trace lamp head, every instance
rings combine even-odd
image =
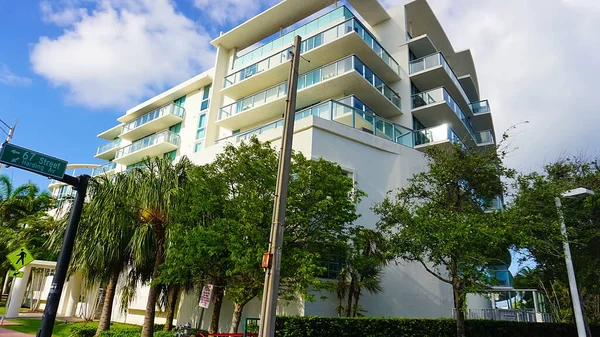
[[[577,188],[562,193],[561,196],[565,198],[570,198],[585,197],[589,195],[594,195],[594,192],[588,189],[582,188]]]

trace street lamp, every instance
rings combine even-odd
[[[563,243],[569,283],[576,325],[579,337],[587,337],[587,330],[584,322],[582,308],[580,301],[579,292],[577,287],[573,264],[567,235],[567,231],[561,207],[561,198],[556,196],[555,201],[561,225],[561,232],[563,236]],[[565,198],[572,198],[583,197],[594,194],[593,191],[583,188],[576,188],[562,193],[561,196]]]

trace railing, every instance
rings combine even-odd
[[[511,272],[509,270],[505,269],[488,269],[488,273],[489,273],[491,279],[495,282],[497,282],[498,283],[493,285],[495,285],[503,287],[512,287],[513,285],[513,276]]]
[[[494,144],[494,138],[492,133],[491,130],[484,130],[486,131],[482,131],[475,133],[475,140],[478,145],[485,145]]]
[[[109,162],[105,164],[92,170],[92,176],[97,176],[104,173],[111,171],[115,169],[117,164],[114,162]]]
[[[436,67],[441,65],[448,74],[453,82],[456,86],[467,103],[471,103],[469,99],[463,88],[454,72],[445,59],[441,52],[437,52],[437,53],[414,60],[409,63],[409,70],[411,75],[420,71]]]
[[[167,142],[175,145],[179,145],[180,141],[179,135],[167,130],[166,130],[155,134],[154,134],[139,140],[129,145],[118,150],[115,157],[119,158],[133,153],[160,143]]]
[[[338,101],[330,100],[299,111],[295,115],[295,120],[299,120],[310,116],[314,116],[333,121],[346,125],[411,148],[414,146],[413,139],[412,130],[406,128],[386,120],[372,113],[370,109],[366,111],[351,107],[359,105],[357,97],[351,96]],[[228,141],[237,143],[276,128],[283,127],[283,120],[281,119],[262,126],[258,128],[250,130],[240,134],[230,136],[217,140],[216,143],[220,143]]]
[[[414,131],[415,141],[415,146],[436,142],[444,141],[448,141],[452,143],[458,143],[464,146],[463,142],[461,140],[451,128],[446,124],[426,129]]]
[[[355,18],[351,18],[343,22],[326,30],[304,40],[301,44],[301,53],[304,53],[320,46],[328,43],[344,35],[355,32],[395,73],[399,73],[399,65],[381,45],[377,41],[375,37]],[[231,74],[224,79],[223,87],[225,88],[243,80],[281,64],[290,59],[290,55],[291,47],[282,51],[278,52],[260,61]]]
[[[349,56],[300,76],[298,80],[298,91],[326,80],[343,74],[352,71],[356,71],[364,78],[378,91],[388,99],[393,104],[400,109],[401,105],[401,97],[396,93],[355,56]],[[283,83],[242,99],[229,105],[222,107],[219,112],[218,120],[238,114],[244,111],[267,103],[283,97],[287,94],[287,80]]]
[[[354,16],[344,5],[327,13],[297,28],[274,40],[254,49],[243,55],[238,57],[234,60],[233,69],[238,68],[264,55],[268,55],[271,51],[276,50],[288,44],[292,44],[295,36],[298,35],[303,36],[327,27],[333,23],[340,21],[344,21]]]
[[[476,102],[470,103],[470,107],[474,115],[484,113],[490,112],[490,108],[489,105],[488,100],[483,100]]]
[[[437,102],[445,101],[451,109],[459,118],[465,126],[474,139],[476,134],[469,119],[466,116],[462,110],[445,88],[441,87],[439,88],[416,94],[412,96],[412,107],[413,109]]]
[[[168,104],[143,115],[132,121],[122,126],[122,133],[125,133],[166,115],[171,114],[183,118],[185,112],[184,108],[180,106],[173,103]]]
[[[489,320],[506,321],[529,322],[537,322],[536,314],[534,311],[518,309],[468,309],[465,315],[467,319],[474,319]],[[545,313],[541,313],[542,318],[542,322],[552,322],[551,315]],[[456,317],[456,313],[453,308],[453,317]]]
[[[118,147],[120,144],[122,139],[118,138],[114,140],[98,147],[97,151],[97,155],[108,151]]]

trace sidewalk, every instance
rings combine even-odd
[[[34,336],[36,335],[32,335],[14,331],[0,327],[0,336],[5,337],[29,337]]]

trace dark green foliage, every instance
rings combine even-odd
[[[140,336],[142,330],[141,326],[120,327],[116,327],[112,326],[110,330],[102,331],[99,336],[102,337],[136,337]],[[90,329],[84,326],[85,327],[73,327],[71,330],[73,337],[92,337],[96,330],[92,329],[93,331],[91,335],[88,334]],[[153,336],[158,337],[173,337],[175,332],[168,332],[162,331],[165,325],[159,324],[155,324],[153,330]],[[79,334],[74,334],[74,330],[81,331],[86,331]]]
[[[69,336],[72,337],[92,337],[95,335],[97,328],[96,326],[80,325],[74,325],[70,328],[70,332]]]
[[[325,336],[348,337],[456,337],[456,331],[455,321],[451,319],[403,319],[381,318],[334,318],[290,316],[286,317],[277,317],[276,328],[276,337],[320,337]],[[558,323],[529,323],[500,321],[466,320],[466,337],[576,337],[577,335],[574,325]],[[594,326],[591,331],[594,336],[600,333],[600,326]]]

